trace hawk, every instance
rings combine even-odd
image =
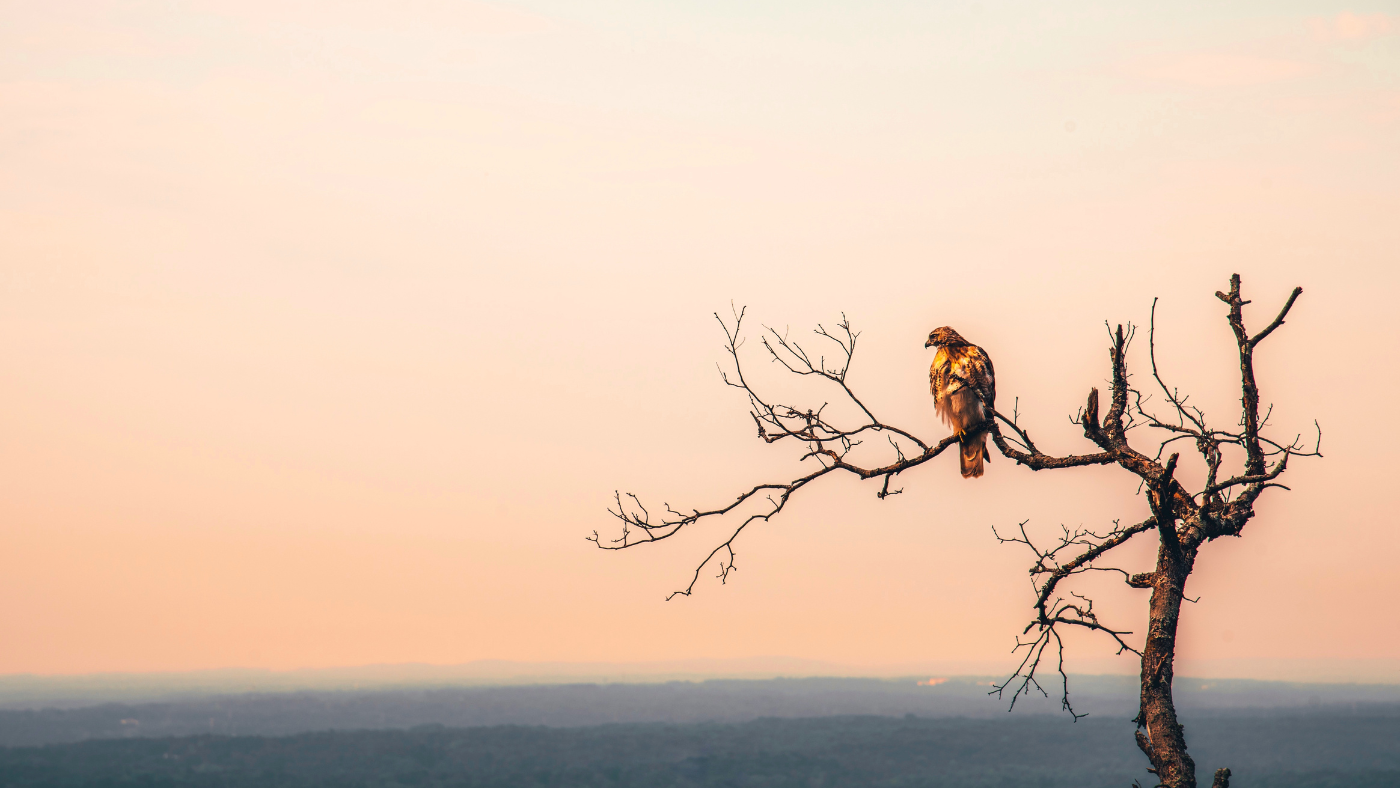
[[[930,382],[936,412],[942,421],[954,429],[960,444],[960,467],[963,478],[981,477],[984,472],[984,462],[989,460],[985,430],[969,435],[968,430],[983,422],[995,403],[995,380],[992,362],[985,350],[968,342],[950,327],[944,326],[931,331],[925,346],[938,348],[930,370]]]

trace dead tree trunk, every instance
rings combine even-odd
[[[1000,696],[1010,689],[1012,700],[1041,688],[1037,675],[1052,644],[1064,710],[1078,718],[1071,704],[1061,631],[1065,626],[1100,632],[1141,659],[1141,690],[1136,739],[1163,788],[1196,788],[1195,769],[1172,698],[1177,628],[1186,584],[1201,546],[1218,537],[1240,535],[1264,489],[1277,488],[1291,456],[1320,456],[1321,430],[1313,450],[1305,450],[1300,436],[1280,442],[1260,434],[1269,419],[1259,415],[1259,392],[1253,369],[1255,347],[1282,324],[1302,290],[1296,287],[1271,324],[1252,337],[1245,328],[1239,275],[1234,275],[1228,292],[1215,293],[1228,307],[1227,320],[1237,341],[1241,378],[1241,412],[1237,430],[1210,427],[1203,412],[1163,380],[1155,359],[1155,302],[1149,342],[1152,376],[1171,411],[1163,417],[1145,407],[1148,399],[1128,382],[1127,351],[1135,332],[1131,323],[1110,333],[1111,388],[1108,409],[1100,419],[1099,391],[1093,388],[1075,420],[1097,451],[1056,456],[1042,452],[1019,422],[1016,408],[1009,417],[984,401],[989,418],[968,432],[985,431],[1003,455],[1035,471],[1115,464],[1139,478],[1145,492],[1150,516],[1134,525],[1115,524],[1104,532],[1065,528],[1046,545],[1037,544],[1021,522],[1018,535],[993,535],[1002,542],[1022,544],[1033,552],[1034,615],[1015,646],[1023,657],[1013,674],[993,691]],[[859,335],[844,318],[835,332],[817,326],[818,341],[834,343],[838,365],[828,369],[826,355],[812,354],[786,335],[766,327],[761,341],[770,359],[796,375],[816,378],[836,388],[855,422],[844,424],[821,407],[782,404],[764,398],[746,378],[739,351],[744,311],[736,311],[732,327],[717,315],[725,331],[732,368],[721,373],[725,384],[745,392],[760,440],[804,444],[808,471],[785,481],[757,484],[724,506],[686,513],[668,506],[656,520],[636,496],[616,494],[614,515],[623,523],[619,538],[604,541],[596,531],[588,538],[603,549],[620,550],[661,541],[697,523],[735,514],[740,520],[698,565],[688,584],[666,598],[691,595],[705,567],[714,565],[722,583],[734,568],[736,540],[748,526],[777,517],[794,494],[827,476],[842,473],[880,482],[876,495],[883,500],[902,491],[889,489],[893,478],[929,461],[960,441],[953,435],[931,443],[879,420],[848,384],[847,375]],[[1120,572],[1129,587],[1151,589],[1147,632],[1140,649],[1127,639],[1132,633],[1101,623],[1090,599],[1063,586],[1075,576],[1091,571]],[[1137,574],[1099,564],[1106,554],[1139,534],[1156,532],[1160,546],[1154,570]],[[1175,476],[1181,453],[1162,456],[1180,440],[1194,446],[1207,473],[1204,486],[1192,493]],[[1129,445],[1128,430],[1140,426],[1155,430],[1160,439],[1150,455]],[[1243,468],[1233,476],[1222,474],[1225,446],[1244,450]],[[861,443],[883,436],[889,454],[872,462]],[[1213,787],[1228,788],[1230,769],[1218,769]]]
[[[1179,546],[1169,546],[1165,541],[1159,548],[1157,564],[1151,580],[1152,594],[1149,603],[1149,623],[1141,660],[1140,712],[1137,721],[1139,728],[1135,735],[1137,743],[1152,764],[1152,770],[1166,786],[1196,786],[1195,763],[1187,752],[1183,729],[1178,722],[1172,694],[1177,627],[1186,578],[1190,573],[1195,556],[1186,556]]]

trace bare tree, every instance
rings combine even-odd
[[[1047,658],[1053,659],[1060,680],[1063,709],[1078,719],[1070,701],[1062,633],[1073,627],[1100,633],[1141,659],[1140,705],[1135,739],[1165,788],[1196,788],[1195,770],[1173,704],[1172,687],[1177,625],[1186,584],[1201,546],[1221,536],[1240,536],[1264,490],[1284,487],[1278,481],[1292,457],[1320,456],[1321,429],[1310,451],[1299,436],[1287,441],[1265,437],[1270,411],[1260,415],[1260,399],[1254,371],[1254,349],[1282,324],[1303,289],[1296,288],[1271,323],[1251,337],[1245,326],[1239,275],[1233,275],[1228,292],[1218,292],[1238,347],[1241,381],[1241,410],[1238,424],[1228,430],[1209,426],[1205,414],[1162,378],[1155,357],[1155,299],[1149,331],[1149,355],[1164,417],[1131,382],[1125,355],[1136,331],[1131,324],[1110,330],[1111,386],[1107,410],[1101,413],[1099,390],[1093,388],[1074,420],[1097,451],[1059,456],[1044,453],[1012,415],[995,412],[973,432],[986,431],[1004,456],[1037,471],[1115,464],[1137,477],[1149,505],[1150,517],[1131,526],[1116,522],[1104,532],[1066,529],[1051,545],[1036,544],[1022,524],[1013,535],[994,534],[1000,541],[1021,544],[1034,554],[1030,573],[1037,588],[1032,617],[1015,646],[1022,659],[1013,674],[993,690],[1000,697],[1009,691],[1012,706],[1020,695],[1043,690],[1037,675]],[[761,395],[745,376],[741,352],[744,311],[735,311],[732,324],[715,315],[725,330],[730,367],[720,369],[723,382],[746,393],[759,438],[768,443],[791,442],[804,446],[801,462],[811,461],[810,470],[789,480],[755,485],[722,507],[684,512],[667,505],[655,518],[635,495],[616,493],[612,514],[622,522],[619,538],[588,537],[602,549],[621,550],[664,540],[703,520],[720,519],[752,503],[760,510],[740,517],[696,568],[687,585],[666,598],[690,595],[708,565],[723,583],[734,569],[736,539],[752,524],[772,520],[802,490],[828,476],[846,473],[878,483],[877,498],[899,494],[889,486],[895,477],[929,461],[959,441],[955,435],[931,443],[878,419],[849,385],[847,378],[859,335],[844,317],[833,332],[819,325],[814,334],[829,350],[814,354],[787,335],[765,327],[761,342],[768,358],[795,375],[814,378],[835,387],[855,421],[843,424],[820,408],[785,404]],[[1151,590],[1147,632],[1139,647],[1129,632],[1101,622],[1089,598],[1066,588],[1072,578],[1094,570],[1120,572],[1129,587]],[[1139,574],[1101,566],[1107,554],[1144,532],[1156,534],[1159,544],[1155,569]],[[1188,490],[1176,476],[1180,454],[1172,449],[1183,440],[1193,445],[1205,464],[1206,480],[1198,491]],[[881,436],[889,446],[883,465],[856,460],[852,452],[861,443]],[[1144,452],[1129,445],[1128,434],[1135,426],[1149,429],[1155,447]],[[1243,453],[1242,468],[1227,473],[1225,447]],[[1231,772],[1216,771],[1213,786],[1227,788]]]

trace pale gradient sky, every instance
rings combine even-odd
[[[1142,518],[1146,505],[1121,470],[1033,474],[996,458],[981,481],[961,481],[952,455],[904,478],[905,494],[881,503],[856,483],[827,484],[745,538],[731,583],[703,582],[694,598],[663,603],[721,531],[713,526],[654,549],[601,554],[583,536],[613,528],[604,510],[616,486],[683,507],[712,505],[792,467],[794,454],[757,443],[742,400],[717,380],[721,336],[710,312],[738,302],[760,321],[802,329],[846,312],[865,333],[852,381],[887,420],[939,437],[927,390],[927,330],[950,323],[995,357],[1001,398],[1015,398],[1046,449],[1083,450],[1084,438],[1066,419],[1105,375],[1104,320],[1143,322],[1156,295],[1165,368],[1222,426],[1234,422],[1238,372],[1215,290],[1240,271],[1259,326],[1296,284],[1307,290],[1289,322],[1260,352],[1262,386],[1283,431],[1324,423],[1326,460],[1297,462],[1242,538],[1204,549],[1181,632],[1185,658],[1400,659],[1397,487],[1393,479],[1397,264],[1400,247],[1400,12],[1393,3],[1239,3],[589,2],[4,2],[0,11],[0,673],[181,670],[233,666],[282,668],[485,659],[618,661],[783,655],[869,665],[944,660],[1007,661],[1030,602],[1024,555],[995,543],[989,529],[1027,519],[1041,529]],[[1114,586],[1099,601],[1116,621],[1141,630],[1146,593]],[[1146,570],[1153,546],[1145,540],[1125,563]],[[1086,640],[1073,655],[1100,658],[1105,644]]]

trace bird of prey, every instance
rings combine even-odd
[[[980,477],[984,472],[984,462],[989,460],[985,430],[968,431],[983,423],[995,404],[995,380],[992,362],[985,350],[968,342],[950,327],[944,326],[931,331],[925,346],[938,348],[930,370],[930,382],[936,412],[943,422],[953,428],[960,442],[960,467],[963,478]]]

